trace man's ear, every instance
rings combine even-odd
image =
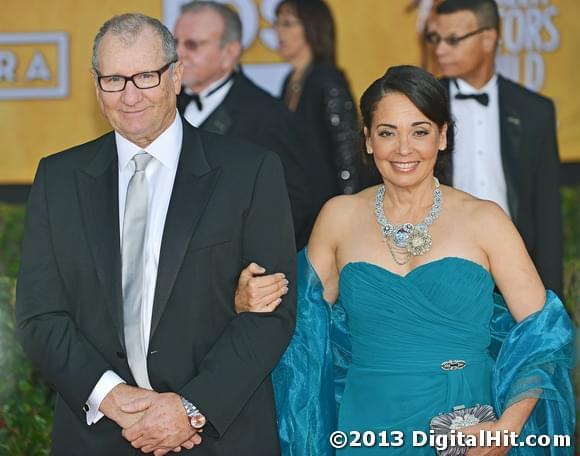
[[[97,93],[97,96],[99,91],[98,80],[98,75],[95,69],[94,68],[90,70],[90,73],[93,79],[94,86]]]
[[[233,69],[237,64],[240,58],[242,51],[242,47],[240,42],[235,41],[228,43],[224,47],[224,52],[225,56],[224,61],[224,67],[227,69],[231,68]]]
[[[180,94],[181,88],[181,84],[183,72],[183,63],[180,61],[178,61],[173,64],[173,67],[171,75],[176,95]]]
[[[96,99],[99,105],[100,107],[101,105],[101,100],[102,92],[100,89],[98,82],[98,75],[95,69],[91,69],[90,71],[92,78],[93,76],[93,80],[95,91]]]
[[[497,31],[494,29],[489,29],[482,32],[482,41],[483,49],[488,53],[495,53],[499,42],[498,40],[499,38]]]

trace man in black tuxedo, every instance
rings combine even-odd
[[[173,36],[158,20],[138,14],[126,14],[107,21],[96,36],[93,51],[93,70],[98,104],[115,131],[87,143],[41,160],[30,196],[17,293],[18,336],[29,356],[57,391],[52,448],[53,455],[136,455],[138,450],[163,455],[175,449],[198,455],[276,455],[279,451],[272,386],[269,376],[290,339],[294,327],[295,291],[293,286],[274,312],[235,314],[234,293],[239,271],[252,260],[285,274],[293,285],[296,266],[291,214],[281,165],[277,156],[247,143],[201,131],[179,118],[175,99],[181,88],[182,64],[178,62]]]
[[[429,25],[425,40],[432,45],[450,95],[451,108],[457,125],[454,155],[444,158],[439,176],[442,181],[481,198],[495,201],[509,214],[520,233],[546,287],[562,295],[562,236],[559,179],[559,163],[554,105],[552,101],[495,73],[495,58],[499,35],[499,17],[498,8],[494,0],[446,0],[437,6],[434,21]]]
[[[281,101],[276,99],[256,85],[244,75],[238,65],[242,50],[241,42],[242,26],[238,15],[231,9],[220,3],[209,1],[195,1],[182,6],[181,14],[176,23],[174,32],[179,58],[184,67],[183,89],[178,98],[178,110],[191,124],[204,130],[226,135],[249,141],[277,153],[283,164],[293,216],[297,248],[301,249],[307,242],[316,215],[304,171],[308,165],[306,150],[299,142],[298,132],[293,118]]]

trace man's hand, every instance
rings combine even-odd
[[[143,418],[122,432],[123,437],[131,442],[132,446],[146,453],[154,452],[155,456],[161,456],[170,451],[177,451],[180,446],[187,448],[201,442],[201,438],[192,427],[186,414],[179,395],[172,393],[162,393],[152,396],[143,397],[121,406],[121,411],[128,414],[143,412]]]
[[[128,428],[140,420],[144,413],[143,409],[134,413],[129,413],[121,411],[121,405],[140,399],[154,396],[158,394],[155,391],[139,388],[122,383],[117,385],[105,396],[99,408],[102,413],[110,419],[116,422],[121,428]]]
[[[264,268],[255,263],[251,263],[241,272],[235,294],[235,309],[237,313],[246,312],[273,312],[281,302],[281,298],[288,292],[288,281],[283,273],[277,273],[263,276],[259,276],[265,272]]]
[[[190,449],[197,445],[201,444],[202,441],[200,433],[204,431],[201,429],[196,432],[193,435],[190,439],[184,442],[179,446],[170,450],[162,449],[158,449],[153,451],[154,456],[163,456],[170,452],[180,452],[183,448]]]

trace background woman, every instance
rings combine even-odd
[[[295,113],[305,140],[305,153],[309,154],[309,168],[306,172],[314,192],[313,196],[317,212],[328,199],[339,194],[350,194],[359,190],[360,178],[360,149],[355,105],[345,75],[336,67],[335,46],[335,27],[329,8],[322,0],[284,0],[277,6],[275,26],[279,41],[279,52],[282,58],[292,65],[292,70],[285,81],[282,96],[289,109]]]
[[[329,335],[321,326],[311,335],[322,302],[337,303],[331,313],[339,313],[339,329],[349,334],[346,376],[339,391],[338,430],[351,431],[401,431],[403,437],[387,436],[404,446],[389,449],[389,454],[435,454],[431,446],[411,448],[413,430],[428,433],[431,418],[458,408],[491,403],[499,420],[465,428],[466,433],[482,429],[544,434],[573,433],[574,401],[569,376],[573,355],[573,329],[562,304],[552,292],[547,293],[516,229],[498,205],[442,185],[432,176],[437,156],[452,149],[453,129],[445,90],[432,75],[414,66],[393,67],[367,89],[360,100],[367,152],[372,155],[384,183],[354,195],[332,198],[321,211],[308,244],[308,255],[300,259],[297,328],[294,339],[275,373],[280,428],[286,454],[311,454],[295,442],[317,425],[311,417],[325,415],[319,406],[328,376],[323,364],[316,376],[302,366],[320,366],[319,353],[329,352],[320,340]],[[242,290],[272,281],[249,299],[241,299],[237,310],[259,311],[277,297],[274,277],[259,277],[259,281],[240,283]],[[352,448],[347,445],[339,454],[384,454],[384,447]],[[495,314],[494,289],[497,284],[510,311]],[[506,454],[508,447],[471,448],[469,455]],[[328,454],[328,432],[332,426],[321,431],[315,454]],[[505,336],[498,356],[491,348],[491,339],[501,333]],[[552,449],[553,454],[571,454],[573,447]],[[522,454],[535,454],[528,446]],[[265,302],[255,298],[269,295]]]

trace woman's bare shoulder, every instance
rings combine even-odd
[[[491,239],[500,233],[511,232],[515,229],[509,217],[501,207],[496,203],[492,201],[480,199],[468,193],[444,186],[444,208],[446,203],[454,218],[459,221],[464,222],[479,239]]]
[[[341,195],[332,198],[325,203],[317,217],[311,237],[317,241],[337,245],[346,236],[350,233],[359,220],[367,214],[373,203],[374,199],[374,190],[371,188],[352,195]]]
[[[482,219],[488,222],[496,220],[502,221],[509,220],[508,216],[498,204],[492,201],[480,199],[470,194],[454,188],[446,186],[442,186],[445,200],[451,207],[454,210],[465,212],[462,215],[479,220]]]
[[[360,211],[366,210],[369,204],[374,201],[374,196],[376,191],[376,187],[372,187],[355,194],[349,195],[340,195],[332,198],[326,202],[321,211],[319,216],[334,221],[352,221],[354,216]]]

